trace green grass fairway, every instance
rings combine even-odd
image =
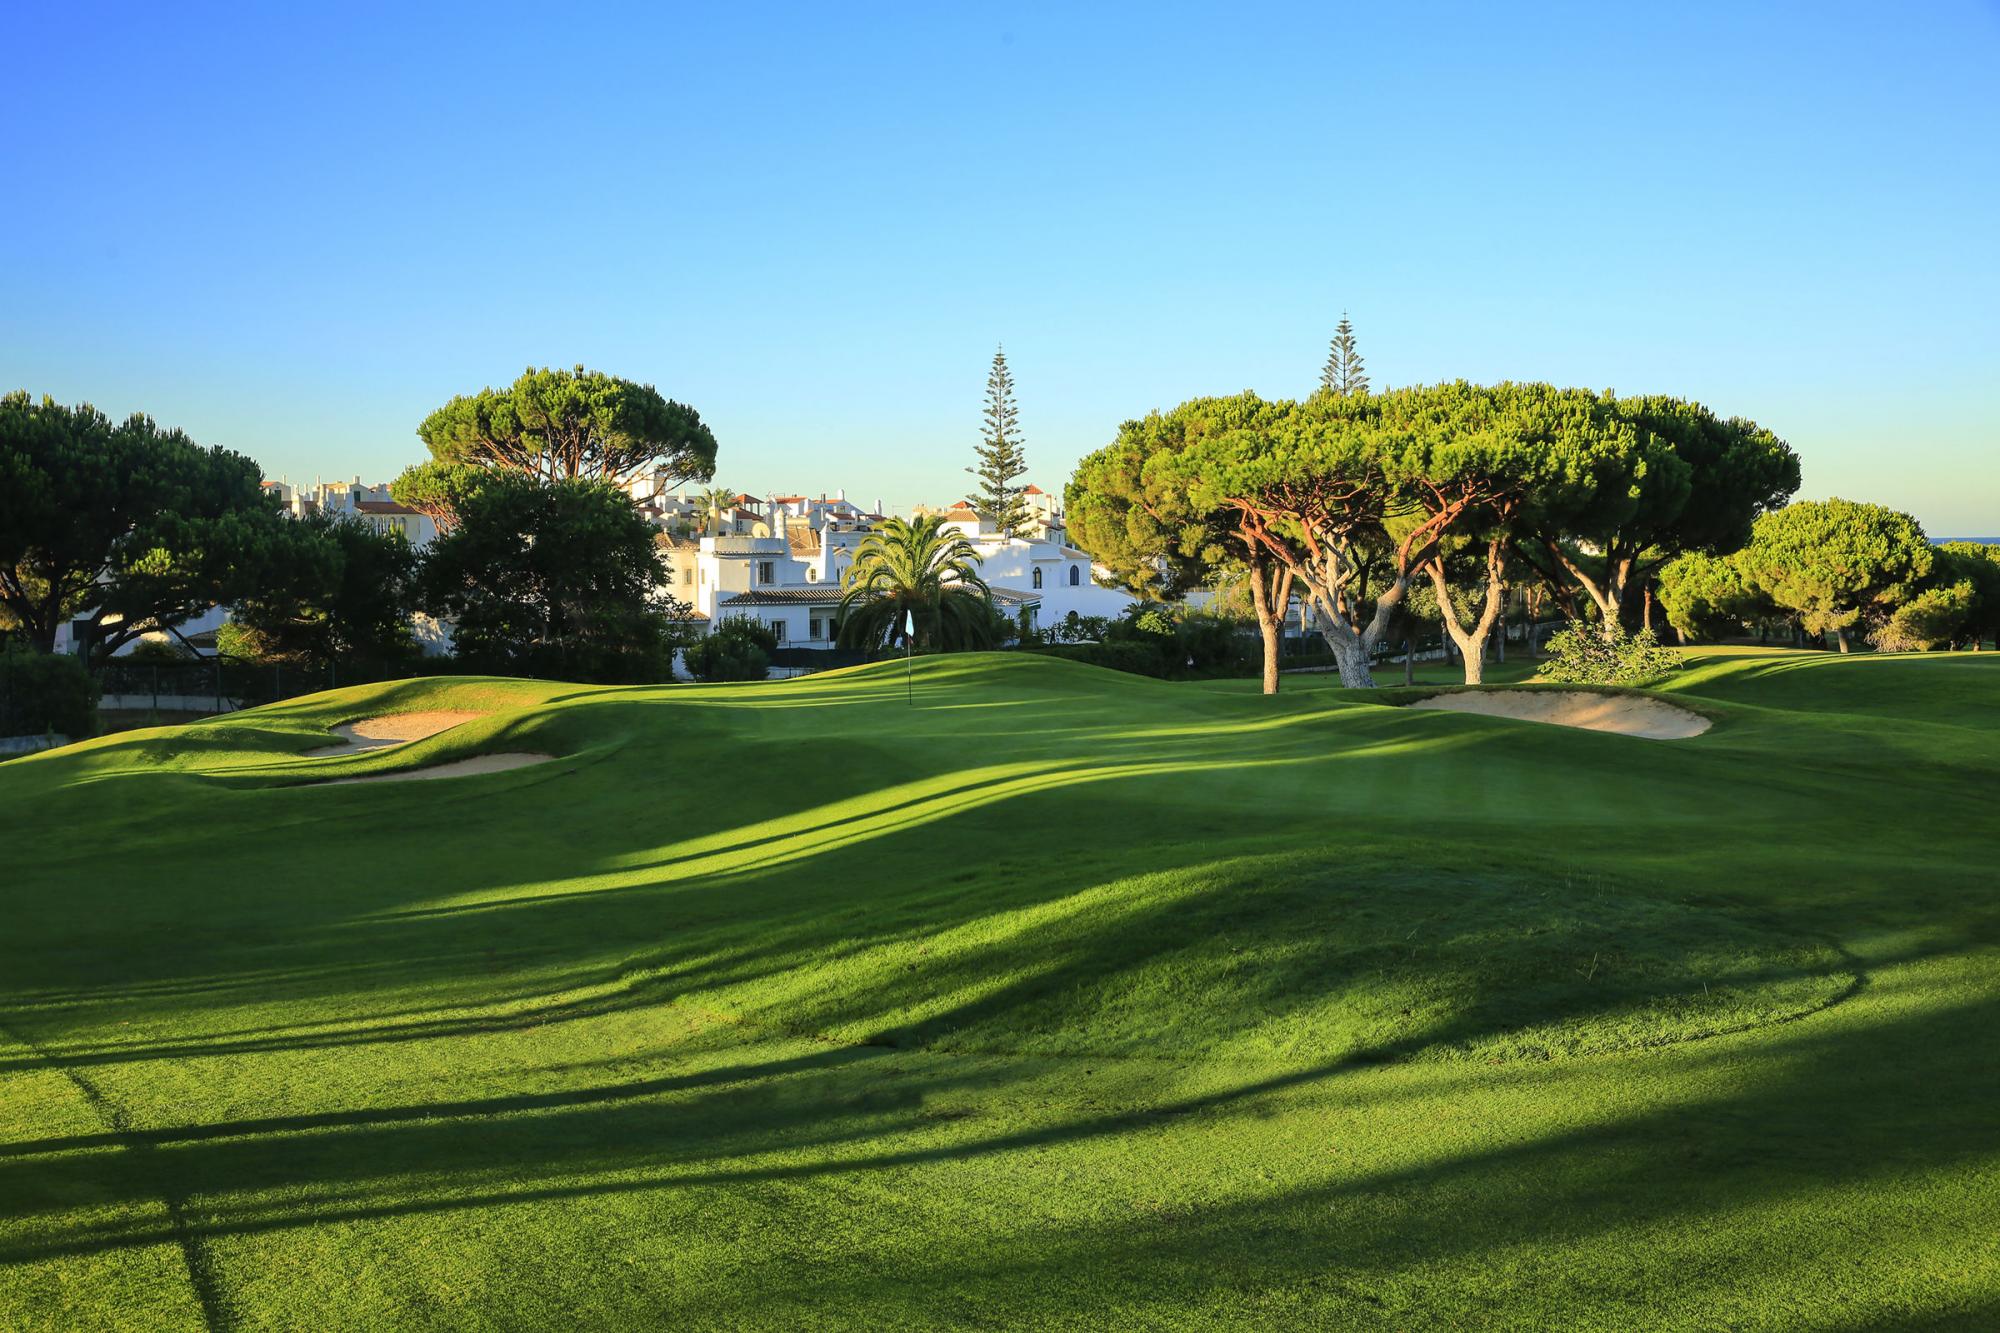
[[[1173,685],[1035,657],[985,655],[918,662],[912,708],[899,664],[755,686],[608,688],[461,678],[352,688],[191,726],[135,731],[0,766],[0,1329],[1367,1328],[1835,1329],[2000,1326],[2000,654],[1874,658],[1747,650],[1700,657],[1670,688],[1714,728],[1672,743],[1398,707],[1303,676],[1267,700],[1247,681]],[[452,733],[366,756],[303,758],[335,722],[427,708],[496,709]],[[558,761],[493,776],[327,787],[316,782],[496,751],[544,751]]]

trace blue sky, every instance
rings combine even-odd
[[[2000,8],[1943,1],[1905,5],[1030,6],[368,7],[12,5],[1,24],[10,55],[0,90],[0,384],[154,417],[258,458],[271,475],[385,478],[422,455],[413,427],[435,405],[538,364],[586,364],[653,384],[700,409],[722,440],[720,480],[757,492],[833,489],[898,507],[962,494],[988,359],[1002,341],[1015,369],[1033,479],[1052,490],[1126,418],[1203,393],[1309,391],[1341,310],[1351,311],[1375,383],[1513,378],[1684,394],[1771,426],[1805,457],[1807,494],[1877,500],[1914,511],[1934,534],[2000,531]]]

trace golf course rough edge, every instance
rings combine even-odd
[[[1413,708],[1467,713],[1662,740],[1691,738],[1705,733],[1712,725],[1708,718],[1660,700],[1628,695],[1540,689],[1508,690],[1465,690],[1431,696],[1408,705]]]

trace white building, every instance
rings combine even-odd
[[[982,558],[981,575],[992,587],[1035,596],[1040,602],[1039,625],[1050,625],[1071,615],[1116,617],[1134,600],[1129,593],[1098,583],[1101,574],[1088,553],[1068,545],[1060,514],[1051,505],[1037,509],[1031,535],[1001,538],[970,505],[962,502],[944,511],[945,525],[964,533]],[[1044,494],[1031,486],[1036,497]]]
[[[388,482],[364,485],[357,476],[350,482],[335,483],[317,482],[311,487],[295,486],[287,480],[262,482],[264,490],[278,499],[282,511],[296,519],[317,512],[343,515],[365,523],[379,531],[400,531],[414,549],[422,550],[438,535],[435,523],[430,517],[393,500]]]
[[[763,500],[741,496],[738,509],[725,513],[714,534],[697,537],[663,533],[659,542],[669,570],[667,591],[694,608],[693,620],[711,627],[729,618],[751,619],[770,627],[782,647],[832,648],[842,580],[859,545],[882,520],[881,505],[865,511],[838,492],[833,498],[780,495]],[[1060,513],[1046,493],[1031,487],[1032,535],[1002,539],[964,502],[943,510],[919,506],[914,515],[937,514],[968,538],[981,559],[980,572],[1001,611],[1034,629],[1070,615],[1116,617],[1133,599],[1126,593],[1100,585],[1090,555],[1067,544]]]

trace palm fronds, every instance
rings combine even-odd
[[[844,577],[838,615],[838,641],[842,646],[870,648],[904,643],[906,615],[915,621],[915,646],[945,651],[960,651],[992,646],[994,636],[991,591],[977,571],[983,559],[962,533],[946,527],[941,516],[932,515],[910,522],[894,518],[864,539]]]

